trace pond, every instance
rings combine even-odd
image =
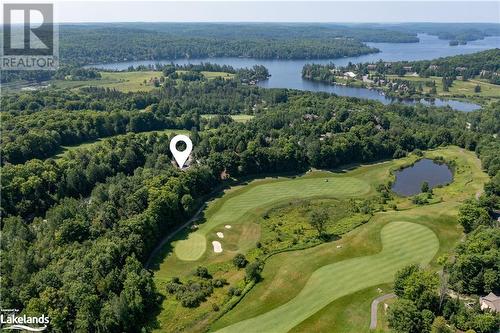
[[[404,196],[408,196],[417,194],[421,192],[421,187],[423,182],[428,182],[431,189],[439,185],[445,185],[451,182],[453,178],[450,168],[445,164],[439,164],[429,159],[423,159],[418,161],[413,165],[396,172],[396,180],[392,188],[393,191],[398,194]]]
[[[349,63],[374,62],[381,59],[385,61],[417,60],[434,59],[440,57],[477,52],[489,49],[500,47],[500,36],[490,37],[480,40],[468,42],[466,45],[450,46],[448,41],[438,39],[437,37],[424,34],[418,34],[420,41],[416,43],[367,43],[367,45],[378,48],[381,52],[373,54],[335,59],[307,60],[268,60],[245,58],[217,58],[195,59],[179,59],[172,61],[177,64],[208,62],[232,66],[236,68],[251,67],[256,64],[265,65],[269,70],[271,76],[268,81],[260,82],[259,86],[267,88],[288,88],[309,91],[334,93],[340,96],[345,96],[376,100],[386,104],[397,102],[408,104],[416,104],[416,100],[399,100],[388,97],[375,90],[337,85],[331,85],[303,80],[301,76],[302,68],[306,63],[314,63],[327,64],[331,62],[340,67]],[[417,101],[427,105],[444,106],[448,105],[454,109],[467,112],[481,108],[477,104],[453,100],[435,99],[431,101],[423,100]],[[111,70],[126,70],[129,66],[152,65],[159,63],[170,63],[172,60],[147,60],[145,61],[134,61],[103,64],[87,66]]]

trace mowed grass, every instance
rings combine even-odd
[[[226,79],[230,79],[234,77],[235,75],[235,74],[224,72],[216,72],[202,71],[201,73],[206,77],[204,78],[211,79],[216,78],[218,77]]]
[[[235,122],[244,123],[245,123],[254,118],[254,116],[252,115],[240,114],[236,114],[238,115],[230,115],[230,116]],[[217,115],[211,114],[204,114],[200,116],[203,118],[208,119],[209,119],[216,116]]]
[[[54,80],[50,81],[53,87],[63,89],[72,89],[92,86],[113,89],[124,92],[135,92],[142,91],[146,92],[158,88],[154,86],[153,81],[163,76],[162,71],[132,71],[128,72],[100,72],[102,78],[98,80],[84,80],[80,81],[64,80]],[[202,71],[201,73],[208,79],[212,79],[217,77],[221,77],[227,79],[234,77],[234,74],[222,72],[214,72]]]
[[[328,243],[309,249],[278,254],[267,260],[263,273],[263,281],[256,285],[235,308],[213,324],[212,329],[217,330],[245,320],[260,316],[285,304],[297,296],[314,272],[323,266],[353,258],[372,255],[382,250],[378,236],[383,226],[399,221],[406,221],[422,225],[432,230],[439,240],[439,250],[431,262],[432,269],[440,269],[436,259],[454,248],[462,236],[462,228],[457,224],[456,217],[458,207],[462,201],[473,196],[482,189],[484,183],[488,178],[481,169],[480,163],[474,153],[454,146],[426,152],[426,157],[442,156],[447,160],[454,160],[456,164],[453,182],[449,185],[435,190],[435,195],[442,198],[442,202],[433,205],[421,206],[411,205],[409,198],[399,198],[398,207],[405,201],[405,209],[401,211],[392,211],[376,213],[370,221],[345,235],[339,241]],[[369,332],[370,308],[371,301],[380,294],[376,291],[377,286],[372,286],[335,300],[294,327],[290,332],[316,332],[349,333]],[[349,173],[363,179],[375,179],[387,176],[386,170],[412,161],[411,157],[378,164],[378,167],[368,168],[364,167],[358,168]],[[384,284],[384,293],[390,292],[389,284]],[[386,282],[392,282],[392,278]]]
[[[151,80],[155,78],[159,79],[164,74],[159,71],[134,71],[130,72],[100,72],[102,78],[98,80],[84,80],[80,81],[62,80],[54,80],[50,82],[54,88],[67,89],[72,89],[92,86],[120,90],[118,91],[126,92],[149,91],[155,89],[155,87]]]
[[[283,201],[295,199],[304,199],[318,197],[336,197],[341,198],[359,196],[370,192],[370,184],[354,177],[338,176],[331,175],[324,177],[303,177],[292,179],[283,179],[261,184],[249,185],[237,193],[227,198],[223,202],[209,208],[206,214],[206,222],[202,224],[196,232],[190,234],[187,239],[176,242],[175,247],[175,254],[179,259],[187,261],[195,261],[202,257],[206,248],[202,246],[201,236],[206,236],[211,230],[220,225],[233,225],[246,222],[250,218],[256,218],[265,210]],[[224,241],[221,242],[224,250]],[[243,251],[249,249],[237,249]]]
[[[500,98],[500,86],[476,79],[471,79],[467,81],[458,80],[454,80],[453,83],[448,92],[443,91],[442,78],[440,77],[434,77],[424,78],[416,76],[406,75],[403,78],[396,75],[388,75],[389,78],[394,79],[402,79],[415,82],[420,82],[422,83],[436,81],[436,87],[437,95],[441,97],[451,97],[455,95],[464,95],[468,97],[475,96],[490,98]],[[478,93],[475,92],[475,88],[478,84],[482,90]],[[423,86],[424,92],[430,92],[431,88]]]
[[[456,207],[445,203],[431,205],[404,211],[394,211],[377,213],[370,222],[359,227],[345,235],[338,241],[327,243],[305,250],[281,253],[269,258],[262,273],[263,280],[252,289],[236,307],[213,324],[212,331],[227,327],[237,323],[261,316],[290,302],[301,293],[314,273],[323,267],[348,260],[370,257],[384,252],[381,239],[382,230],[389,225],[404,221],[413,225],[421,225],[426,230],[431,230],[438,241],[438,246],[431,257],[431,267],[438,269],[436,258],[450,250],[456,245],[461,236],[461,230],[457,225],[454,216]],[[344,333],[368,332],[370,314],[369,299],[374,299],[369,295],[358,292],[369,287],[371,291],[380,283],[391,283],[394,277],[394,273],[385,281],[378,280],[367,286],[366,283],[375,277],[364,271],[356,273],[363,275],[367,281],[362,281],[359,289],[353,291],[349,302],[342,292],[338,298],[334,298],[321,309],[301,320],[300,325],[295,328],[295,332],[333,332]],[[407,229],[396,238],[406,239],[417,238],[411,229]],[[348,287],[350,281],[338,280],[339,287]],[[418,248],[414,262],[418,262]],[[285,315],[288,321],[294,319]],[[352,276],[353,279],[364,278]],[[365,308],[357,306],[362,303]],[[405,262],[408,257],[402,256]],[[401,267],[396,262],[394,266]],[[371,261],[364,264],[370,265]],[[357,319],[353,322],[353,317]]]
[[[363,333],[374,332],[369,329],[370,319],[370,310],[372,301],[379,296],[389,293],[392,288],[392,284],[383,284],[373,286],[342,297],[334,301],[289,331],[290,333],[311,332],[327,332],[333,329],[335,331]],[[379,303],[379,309],[383,309],[383,303]]]
[[[462,228],[457,224],[456,217],[459,204],[482,190],[483,184],[488,178],[481,169],[481,165],[474,153],[452,146],[425,152],[425,157],[431,158],[441,156],[448,160],[454,160],[456,164],[453,182],[445,187],[434,190],[435,196],[440,199],[439,203],[423,206],[414,206],[409,198],[397,198],[395,202],[400,210],[375,213],[370,221],[343,235],[341,239],[302,250],[277,254],[267,259],[262,273],[263,279],[240,301],[236,307],[214,322],[218,313],[211,309],[211,302],[221,305],[219,296],[204,303],[197,309],[184,309],[172,299],[165,300],[158,318],[161,332],[186,331],[192,332],[205,331],[208,326],[214,331],[264,314],[289,302],[299,294],[316,270],[342,261],[375,255],[382,251],[381,231],[386,225],[403,221],[421,225],[431,229],[439,240],[439,247],[430,264],[433,269],[441,269],[435,259],[454,248],[462,236]],[[175,276],[188,277],[198,265],[206,266],[210,271],[234,281],[231,260],[237,252],[245,253],[244,249],[254,249],[256,242],[263,239],[266,231],[258,221],[271,209],[295,201],[286,199],[270,202],[263,199],[261,207],[255,207],[234,222],[231,229],[225,229],[223,224],[217,223],[205,233],[207,250],[196,262],[179,260],[170,246],[166,246],[162,254],[157,257],[154,277],[158,290],[163,291],[165,283]],[[291,332],[317,332],[350,333],[369,332],[370,308],[371,300],[380,295],[376,287],[381,287],[384,293],[390,292],[392,277],[381,285],[372,285],[335,299],[293,327]],[[205,224],[223,207],[227,208],[231,199],[244,194],[255,187],[275,183],[307,179],[323,179],[322,185],[332,183],[332,179],[353,178],[368,185],[369,192],[352,196],[356,198],[370,198],[377,184],[388,182],[391,171],[416,160],[415,155],[406,158],[365,165],[346,166],[332,171],[316,170],[299,177],[278,177],[262,179],[228,189],[221,197],[210,202],[204,213]],[[221,254],[213,254],[211,240],[220,240],[225,251]],[[187,230],[176,238],[185,239],[191,233]],[[220,239],[214,234],[219,231],[224,232],[224,239]],[[343,199],[337,195],[326,195],[334,199]],[[325,178],[329,179],[328,183],[324,182]]]
[[[242,321],[219,330],[216,332],[256,332],[285,333],[329,304],[336,299],[374,285],[390,282],[397,270],[411,263],[428,264],[438,251],[439,243],[437,236],[428,228],[418,224],[406,222],[393,222],[384,226],[381,231],[382,251],[374,255],[355,258],[324,266],[314,272],[296,297],[284,304],[272,310],[253,318]]]

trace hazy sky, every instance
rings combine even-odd
[[[294,1],[255,1],[251,2],[235,1],[214,2],[210,1],[62,1],[56,0],[56,20],[60,22],[395,22],[500,22],[500,1],[363,1],[320,1],[316,2]]]

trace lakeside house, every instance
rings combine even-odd
[[[479,299],[481,310],[490,309],[495,312],[500,312],[500,297],[491,292],[486,296],[482,297],[479,298]]]

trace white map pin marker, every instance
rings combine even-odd
[[[180,168],[182,169],[192,150],[193,146],[192,142],[188,136],[184,135],[176,135],[170,142],[170,150]],[[183,141],[186,145],[186,149],[183,151],[178,151],[176,147],[176,146],[179,141]]]

